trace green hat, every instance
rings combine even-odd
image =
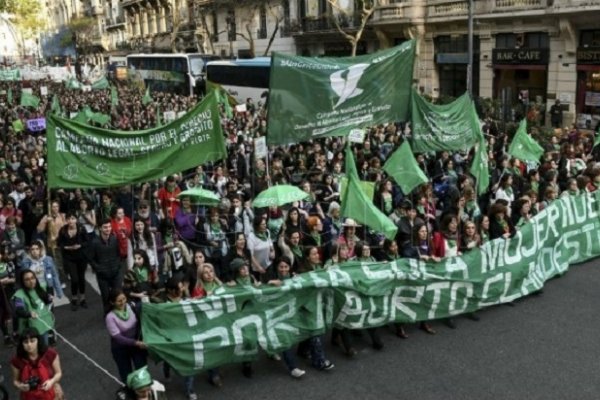
[[[146,366],[134,371],[127,376],[127,385],[130,389],[135,390],[148,386],[152,385],[153,381],[148,371],[147,366]]]

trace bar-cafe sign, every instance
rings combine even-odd
[[[522,49],[492,49],[492,62],[495,64],[547,64],[549,59],[549,49]]]

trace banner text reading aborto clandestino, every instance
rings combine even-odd
[[[573,197],[559,198],[509,239],[496,239],[460,257],[449,258],[439,263],[426,263],[416,260],[404,259],[389,263],[348,263],[334,269],[302,274],[286,281],[282,287],[264,286],[256,288],[222,288],[208,298],[176,304],[144,304],[142,322],[143,335],[152,355],[165,360],[182,374],[194,374],[200,370],[225,364],[251,360],[256,357],[260,348],[271,353],[289,348],[300,340],[321,334],[334,326],[356,329],[381,326],[393,322],[407,323],[448,317],[515,300],[542,288],[545,281],[568,270],[570,264],[578,263],[600,255],[600,192]]]

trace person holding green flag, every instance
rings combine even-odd
[[[145,93],[142,99],[142,104],[145,106],[153,101],[153,100],[150,94],[150,87],[148,86],[147,85]]]
[[[29,269],[25,269],[18,275],[18,284],[20,288],[12,297],[16,319],[16,330],[19,335],[28,327],[35,328],[40,334],[45,345],[48,345],[48,339],[49,333],[54,327],[54,317],[51,311],[52,297],[48,292],[45,285],[39,282],[35,273]]]

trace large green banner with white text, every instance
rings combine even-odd
[[[416,152],[423,152],[447,150],[466,150],[472,147],[482,135],[478,117],[473,102],[467,92],[449,104],[439,105],[433,104],[427,101],[413,90],[411,112],[411,127],[413,138],[412,148]]]
[[[289,348],[300,340],[324,333],[333,326],[355,329],[380,326],[393,322],[412,322],[444,318],[511,301],[536,291],[543,287],[545,281],[568,270],[570,264],[581,262],[600,255],[600,192],[574,197],[560,198],[521,228],[513,238],[494,240],[460,257],[449,258],[439,263],[429,263],[408,259],[384,263],[347,263],[338,268],[302,274],[286,281],[282,287],[262,286],[255,288],[221,288],[208,298],[176,304],[144,304],[142,322],[144,341],[154,356],[163,359],[183,374],[191,374],[223,364],[250,360],[256,357],[260,347],[271,354]]]
[[[372,126],[381,123],[407,120],[415,51],[415,43],[412,39],[399,46],[368,55],[335,58],[327,57],[302,57],[275,53],[271,62],[267,140],[270,144],[280,144],[295,143],[319,137],[337,135],[346,135],[354,128]]]
[[[74,188],[95,187],[106,187],[152,180],[208,162],[223,159],[226,155],[224,138],[221,128],[217,103],[215,95],[211,94],[184,116],[164,126],[143,131],[133,132],[107,130],[93,127],[52,115],[48,116],[48,171],[50,187]]]

